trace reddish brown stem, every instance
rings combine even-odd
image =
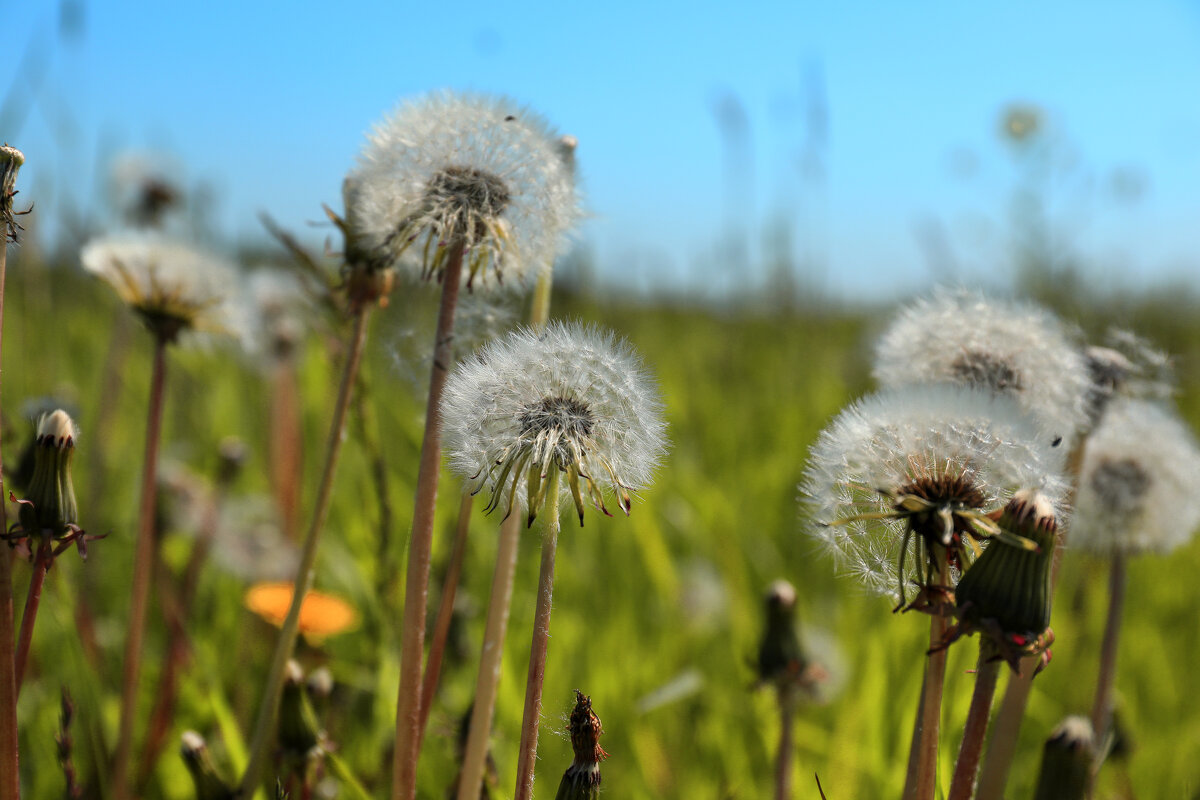
[[[129,630],[125,651],[119,728],[112,775],[113,796],[118,800],[127,800],[129,796],[128,783],[140,676],[143,640],[147,621],[149,591],[154,561],[155,534],[154,530],[156,494],[157,464],[164,400],[167,341],[161,336],[156,339],[151,381],[144,460],[142,475],[138,533],[135,553]]]
[[[976,775],[981,756],[1001,662],[992,659],[993,651],[981,641],[980,652],[976,673],[976,682],[957,762],[949,791],[948,800],[970,800],[974,792]]]
[[[17,703],[17,686],[13,648],[8,644],[15,641],[12,574],[12,552],[7,543],[0,543],[0,800],[20,800],[18,739],[16,707]],[[2,339],[8,229],[0,231],[6,240],[0,244],[0,342]],[[6,496],[2,467],[0,467],[0,532],[7,532],[7,515],[4,500]],[[7,209],[11,211],[11,196],[0,200],[7,201]]]
[[[1111,725],[1119,640],[1126,586],[1126,564],[1124,554],[1114,553],[1111,560],[1110,591],[1107,620],[1102,643],[1098,681],[1092,713],[1092,723],[1098,751],[1102,751]]]
[[[791,686],[783,686],[778,692],[778,700],[781,730],[776,761],[774,800],[787,800],[791,797],[792,783],[792,752],[794,748],[794,727],[793,722],[798,697],[795,688]]]
[[[271,482],[286,537],[292,542],[299,538],[298,522],[299,496],[302,465],[302,449],[300,414],[298,401],[299,393],[294,366],[289,359],[281,359],[274,365],[271,379],[272,389],[270,425],[270,468]]]
[[[420,723],[422,660],[424,646],[424,632],[434,516],[441,460],[439,415],[443,390],[453,358],[454,319],[461,277],[465,243],[462,238],[455,238],[442,277],[442,292],[436,332],[422,446],[414,504],[414,513],[406,576],[399,688],[398,692],[392,800],[416,800],[416,771],[421,742]]]
[[[15,674],[16,688],[19,695],[30,650],[34,626],[40,603],[45,577],[51,565],[53,558],[52,542],[47,536],[38,547],[21,622],[15,661]]]
[[[921,730],[914,800],[934,800],[937,782],[937,768],[942,700],[947,653],[943,644],[946,627],[946,618],[935,610],[930,623],[930,653],[927,658],[926,677],[920,712]],[[937,573],[935,590],[948,585],[947,550],[936,546]]]
[[[452,619],[456,595],[461,575],[470,524],[470,518],[473,505],[473,495],[465,492],[460,505],[455,538],[444,582],[439,609],[432,634],[427,662],[421,689],[420,736],[424,736],[432,704],[437,690],[445,648]]]

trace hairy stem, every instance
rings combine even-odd
[[[13,648],[7,644],[15,641],[12,572],[12,552],[7,543],[0,543],[0,800],[20,800],[18,736],[16,707],[17,703],[17,684]],[[2,341],[3,321],[3,303],[7,253],[7,240],[0,244],[0,341]],[[7,531],[7,515],[2,467],[0,467],[0,532]]]
[[[470,525],[470,517],[473,506],[473,496],[465,491],[460,505],[455,538],[446,575],[444,581],[441,600],[431,639],[428,658],[421,688],[420,735],[423,738],[438,685],[445,648],[452,619],[456,595],[461,575]]]
[[[559,506],[560,470],[553,464],[547,496],[536,607],[527,680],[521,739],[518,761],[515,800],[530,800],[533,794],[540,715],[552,606],[554,573],[558,534],[560,529]]]
[[[970,800],[974,790],[976,775],[982,751],[1000,666],[1000,662],[992,658],[995,651],[981,639],[979,657],[976,673],[976,681],[961,745],[947,800]]]
[[[160,335],[156,339],[151,382],[139,514],[139,524],[135,554],[128,638],[126,642],[118,737],[113,766],[112,787],[116,800],[125,800],[129,797],[128,784],[141,665],[142,648],[147,619],[149,589],[154,561],[157,461],[163,414],[167,340]]]
[[[459,781],[457,800],[478,800],[480,796],[500,675],[504,641],[506,635],[515,575],[520,529],[521,514],[519,509],[513,509],[501,524],[496,561],[489,600],[485,632],[470,724]]]
[[[38,547],[21,622],[15,660],[15,674],[16,688],[19,696],[22,685],[31,645],[33,630],[39,607],[45,578],[53,560],[53,544],[47,535]]]
[[[450,245],[451,249],[442,278],[442,294],[436,330],[424,431],[414,504],[414,512],[406,576],[399,688],[398,692],[392,796],[393,800],[416,800],[416,772],[421,742],[420,719],[422,663],[434,516],[441,461],[440,432],[440,410],[442,393],[453,359],[454,321],[466,241],[458,236]]]
[[[279,636],[251,741],[249,760],[239,787],[239,797],[246,798],[253,796],[269,751],[282,692],[286,665],[293,652],[298,632],[300,611],[303,600],[313,583],[318,542],[328,514],[336,468],[344,435],[351,396],[365,345],[370,307],[365,305],[356,310],[350,344],[343,370],[326,447],[326,455],[315,505],[303,546],[301,558],[293,588],[292,601]]]
[[[1119,640],[1127,580],[1125,555],[1115,552],[1112,556],[1109,587],[1110,593],[1107,619],[1101,647],[1099,673],[1091,718],[1098,752],[1102,752],[1111,726]]]
[[[912,797],[916,800],[934,800],[937,782],[937,766],[942,698],[945,674],[947,653],[943,643],[946,627],[946,618],[935,610],[930,623],[930,653],[927,658],[925,685],[921,698],[922,702],[919,712],[921,729],[915,786],[911,795],[906,787],[905,798]],[[947,550],[942,547],[936,547],[937,565],[934,589],[948,586]]]

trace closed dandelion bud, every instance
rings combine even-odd
[[[218,774],[204,739],[199,733],[190,730],[184,732],[181,737],[181,756],[193,780],[197,800],[233,800],[236,795],[235,790]]]
[[[298,663],[292,660],[287,664],[286,675],[279,713],[278,735],[280,747],[291,758],[306,759],[320,748],[324,738],[314,710],[307,696],[303,672]]]
[[[71,464],[78,430],[70,416],[61,409],[45,415],[39,421],[35,445],[33,474],[25,502],[21,504],[19,517],[22,529],[29,534],[43,532],[52,537],[61,537],[77,524],[78,514],[71,473]]]
[[[596,800],[600,794],[601,775],[599,765],[608,755],[598,743],[603,730],[602,723],[592,709],[591,699],[576,690],[576,704],[569,718],[569,733],[574,754],[574,761],[562,776],[555,800]]]
[[[765,596],[766,626],[759,650],[757,666],[760,684],[774,684],[782,688],[797,681],[806,667],[805,659],[797,631],[795,615],[796,591],[790,583],[784,580],[778,580],[771,585]]]
[[[1044,746],[1042,763],[1034,800],[1081,800],[1086,796],[1090,773],[1094,759],[1094,735],[1090,720],[1081,716],[1072,716],[1066,718],[1052,733]]]

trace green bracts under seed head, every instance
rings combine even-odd
[[[78,431],[70,416],[61,409],[45,415],[39,421],[34,452],[34,469],[25,503],[21,504],[19,516],[21,526],[27,534],[43,533],[56,538],[65,535],[79,520],[71,473],[71,463]]]
[[[1056,521],[1053,506],[1045,497],[1034,491],[1018,492],[1001,512],[997,521],[999,528],[1036,544],[1036,549],[1012,545],[1003,539],[992,542],[961,578],[956,590],[956,600],[963,622],[973,625],[991,619],[1003,634],[1031,639],[1040,636],[1048,628],[1051,609],[1050,570],[1054,555],[1056,539]]]
[[[1042,763],[1033,800],[1081,800],[1086,796],[1090,774],[1094,760],[1094,737],[1091,723],[1086,717],[1072,716],[1065,719],[1052,733],[1044,745]]]

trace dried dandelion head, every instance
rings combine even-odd
[[[493,285],[505,280],[520,282],[525,274],[547,270],[563,243],[563,236],[580,215],[572,168],[560,153],[560,142],[540,116],[506,98],[444,91],[402,105],[373,130],[355,168],[347,179],[346,208],[349,246],[347,260],[376,271],[403,264],[415,269],[424,279],[440,276],[455,243],[463,245],[468,287]]]
[[[978,540],[996,536],[1016,546],[1025,546],[1001,530],[988,515],[1020,488],[1039,488],[1056,501],[1063,493],[1061,448],[1053,448],[1011,398],[955,386],[939,385],[883,392],[855,403],[836,418],[811,449],[802,494],[810,504],[815,538],[834,556],[839,566],[857,576],[871,590],[906,604],[906,578],[922,591],[935,581],[951,586],[976,554]],[[940,575],[941,562],[949,564],[949,575]]]
[[[186,331],[240,333],[244,323],[239,293],[240,285],[236,271],[217,257],[198,251],[187,245],[158,235],[137,233],[114,235],[90,241],[83,249],[81,256],[84,268],[107,282],[124,302],[136,311],[150,331],[165,341],[172,342]]]
[[[484,347],[477,356],[460,363],[447,382],[441,414],[443,434],[454,469],[492,492],[489,510],[505,504],[510,512],[524,499],[531,523],[545,501],[552,469],[566,474],[561,491],[572,498],[582,526],[585,498],[607,515],[601,487],[608,486],[627,515],[631,507],[631,493],[646,485],[665,448],[664,423],[656,389],[630,346],[612,334],[573,324],[555,323],[543,333],[524,328]]]
[[[1160,404],[1144,400],[1120,398],[1112,402],[1085,445],[1072,527],[1071,544],[1097,553],[1169,552],[1189,540],[1200,523],[1200,449],[1191,430],[1172,410]]]
[[[1062,437],[1068,445],[1087,422],[1087,400],[1091,382],[1086,361],[1063,324],[1049,312],[1029,304],[990,299],[977,292],[939,288],[929,298],[922,298],[900,312],[876,344],[874,376],[886,388],[932,383],[945,383],[976,388],[1011,397],[1042,426],[1051,439]]]

